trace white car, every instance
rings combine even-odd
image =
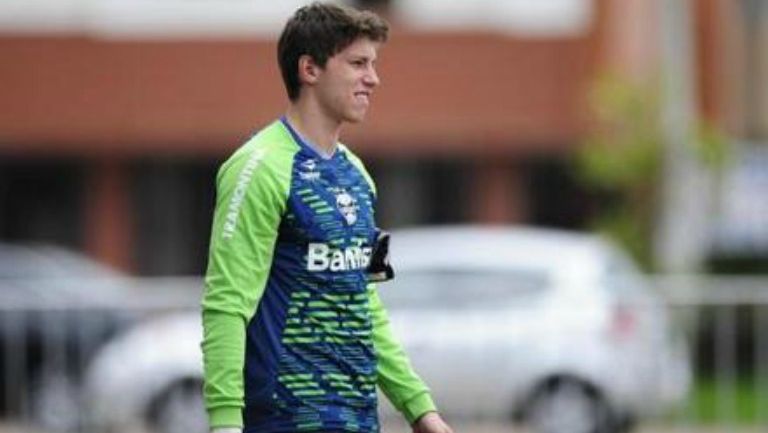
[[[629,429],[632,420],[659,413],[683,400],[690,384],[691,370],[685,346],[671,327],[663,304],[626,257],[617,249],[597,236],[552,230],[502,227],[448,227],[411,229],[392,233],[391,254],[396,280],[381,284],[378,289],[390,314],[392,324],[416,368],[429,385],[440,409],[449,417],[513,417],[528,424],[535,432],[609,432]],[[107,346],[90,369],[90,399],[98,427],[121,428],[148,428],[164,432],[206,432],[204,412],[200,395],[201,369],[199,312],[167,317],[140,325]],[[393,410],[384,405],[385,417]]]
[[[0,242],[0,418],[24,420],[41,429],[63,432],[76,430],[79,422],[77,405],[82,375],[91,356],[97,352],[101,345],[139,317],[135,313],[116,308],[123,300],[136,298],[130,278],[75,251],[52,245],[33,243],[20,244]]]
[[[509,417],[526,422],[535,432],[610,432],[630,429],[633,420],[661,413],[685,399],[692,377],[687,347],[672,327],[663,303],[622,251],[598,236],[546,229],[448,227],[402,231],[393,237],[392,255],[399,276],[391,283],[379,289],[395,329],[417,369],[430,386],[442,411],[457,416]]]

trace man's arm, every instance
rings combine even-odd
[[[373,329],[373,340],[377,355],[378,371],[378,385],[396,409],[402,413],[411,424],[427,412],[437,411],[429,392],[429,390],[413,369],[402,347],[395,337],[390,325],[389,319],[374,284],[368,286],[370,307]]]
[[[259,148],[239,152],[223,165],[217,177],[217,201],[212,231],[208,267],[205,279],[205,292],[202,303],[203,328],[204,394],[211,428],[224,427],[241,427],[244,402],[243,368],[245,361],[246,326],[255,313],[263,292],[272,262],[272,257],[281,216],[284,210],[287,187],[276,173],[274,163],[266,160],[266,152]]]
[[[405,352],[392,331],[388,317],[374,284],[369,284],[368,289],[371,314],[373,325],[373,339],[377,355],[378,367],[378,385],[396,409],[401,412],[412,426],[414,433],[453,433],[451,429],[442,419],[437,410],[427,387],[412,368]]]

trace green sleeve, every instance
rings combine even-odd
[[[368,288],[371,314],[373,326],[373,340],[377,355],[378,369],[378,385],[396,409],[402,413],[410,424],[427,412],[435,411],[436,407],[430,395],[429,390],[413,369],[402,347],[394,335],[390,325],[388,317],[374,284],[370,284]]]
[[[204,366],[204,397],[211,427],[242,426],[242,409],[244,405],[243,371],[245,360],[246,325],[255,313],[264,290],[273,258],[273,253],[281,217],[284,212],[290,181],[290,160],[271,153],[263,146],[246,145],[233,155],[220,169],[217,178],[217,195],[202,305],[203,333],[202,347]]]

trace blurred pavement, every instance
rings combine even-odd
[[[648,425],[639,427],[632,432],[635,433],[751,433],[766,432],[765,427],[743,427],[723,425],[719,426],[699,426],[695,425],[683,426],[678,427],[665,425]],[[484,422],[470,423],[463,422],[461,423],[451,423],[455,433],[529,433],[529,430],[522,428],[511,428],[509,424],[491,423]],[[397,421],[387,421],[383,423],[382,433],[412,433],[406,424]]]
[[[637,428],[633,433],[756,433],[765,431],[765,427],[743,427],[723,425],[719,426],[682,426],[678,427],[670,426],[649,425]],[[525,428],[511,428],[509,424],[482,422],[461,422],[452,424],[455,433],[530,433]],[[388,420],[383,423],[382,433],[411,433],[411,431],[403,421],[397,420]],[[49,433],[38,430],[32,430],[26,426],[10,424],[0,424],[0,433]]]

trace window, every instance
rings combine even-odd
[[[534,299],[548,287],[548,280],[545,274],[531,270],[478,270],[433,269],[420,271],[407,271],[398,273],[395,280],[379,285],[379,292],[388,308],[451,309],[491,309],[507,307]]]
[[[81,205],[84,199],[83,166],[71,161],[43,161],[6,159],[0,166],[0,239],[9,241],[53,243],[77,249],[81,246],[82,224]]]
[[[132,200],[135,204],[136,220],[136,241],[134,248],[138,272],[145,275],[200,274],[205,271],[210,233],[215,200],[215,184],[216,164],[212,161],[175,159],[171,160],[140,160],[133,169]]]

